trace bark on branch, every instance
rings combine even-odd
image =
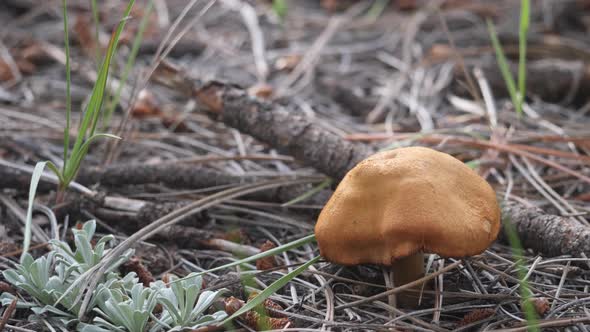
[[[220,117],[224,123],[275,147],[280,151],[290,155],[325,174],[341,180],[345,173],[372,152],[367,146],[346,141],[337,135],[326,131],[305,116],[288,112],[280,107],[252,98],[243,90],[236,87],[215,82],[211,82],[196,91],[197,99]]]
[[[183,164],[145,164],[131,163],[105,167],[88,167],[82,170],[75,181],[88,186],[99,184],[108,188],[120,188],[127,185],[162,184],[170,188],[179,189],[201,189],[227,185],[229,186],[256,182],[258,178],[233,176],[210,168]],[[249,199],[272,202],[287,202],[306,193],[315,186],[311,184],[305,185],[301,184],[287,187],[280,187],[244,196]],[[29,173],[16,169],[0,166],[0,190],[9,188],[16,189],[28,188],[31,176]],[[323,205],[332,192],[323,190],[312,197],[299,202],[308,205]],[[48,192],[56,189],[56,185],[41,179],[37,192]],[[154,214],[154,220],[164,214]]]
[[[77,181],[83,184],[89,185],[97,183],[108,186],[134,185],[152,183],[165,183],[167,186],[179,188],[204,188],[222,185],[235,184],[240,183],[240,178],[207,168],[203,167],[187,165],[177,165],[168,164],[152,165],[135,163],[137,164],[127,164],[102,168],[95,167],[83,169],[77,177]]]
[[[560,216],[544,214],[540,209],[526,208],[519,204],[512,202],[507,202],[503,209],[504,214],[515,227],[523,246],[541,252],[547,256],[553,256],[568,255],[579,256],[582,252],[586,255],[590,255],[590,229],[569,218],[565,218]]]

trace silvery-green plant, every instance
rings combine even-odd
[[[66,279],[66,275],[62,265],[55,266],[55,252],[50,252],[47,256],[43,256],[35,260],[27,253],[23,258],[21,264],[17,265],[15,270],[11,269],[4,271],[3,274],[8,282],[32,296],[34,301],[30,303],[21,301],[20,306],[30,308],[36,315],[50,314],[57,317],[63,321],[66,325],[75,320],[75,315],[80,307],[75,305],[74,298],[78,293],[73,293],[69,296],[65,297],[63,302],[65,309],[54,305],[57,299],[63,295],[68,286]],[[2,295],[2,304],[4,305],[15,297],[7,293]]]
[[[51,239],[50,243],[53,247],[56,254],[56,260],[66,266],[68,270],[68,274],[76,277],[86,272],[100,262],[102,258],[108,251],[105,246],[114,240],[114,235],[106,235],[99,239],[94,246],[91,241],[94,235],[96,228],[96,222],[92,220],[85,223],[81,229],[73,229],[75,247],[75,251],[65,242]],[[133,250],[128,250],[107,270],[107,274],[113,271],[120,265],[129,259],[133,253]]]
[[[64,299],[64,305],[68,310],[54,305],[56,300],[63,295],[68,286],[63,270],[59,264],[54,270],[55,262],[55,252],[52,251],[47,255],[34,260],[31,255],[27,253],[22,257],[21,264],[17,264],[16,269],[9,269],[3,272],[5,279],[10,283],[16,287],[23,290],[33,298],[34,302],[19,301],[18,306],[22,308],[28,308],[37,315],[51,315],[66,326],[75,321],[75,315],[80,306],[75,306],[73,297],[78,293],[74,293]],[[13,295],[5,292],[0,298],[3,305],[6,305],[14,299]]]
[[[203,282],[202,277],[193,273],[181,280],[174,276],[170,277],[169,288],[161,281],[156,282],[151,285],[157,294],[157,301],[163,305],[163,311],[158,321],[160,324],[153,327],[150,331],[153,332],[160,331],[165,327],[167,331],[181,331],[185,329],[196,329],[203,326],[219,323],[228,315],[223,311],[219,311],[208,315],[204,313],[211,305],[221,295],[222,291],[205,291],[201,292]]]
[[[23,290],[33,297],[42,304],[52,304],[55,299],[54,294],[55,289],[49,287],[51,278],[58,278],[53,275],[53,265],[55,253],[51,252],[46,256],[39,257],[35,261],[32,256],[28,253],[23,256],[21,260],[21,264],[17,264],[15,269],[8,269],[3,272],[4,278],[12,285]]]
[[[3,276],[9,283],[22,290],[32,297],[32,302],[19,301],[18,307],[31,309],[36,315],[52,316],[67,326],[75,321],[79,313],[80,304],[77,300],[80,291],[75,288],[71,291],[66,292],[76,278],[100,261],[100,259],[109,251],[104,247],[115,238],[111,236],[102,237],[92,248],[91,240],[94,235],[96,227],[95,220],[85,222],[81,230],[74,229],[75,247],[73,251],[66,242],[55,240],[50,241],[52,249],[47,255],[34,259],[28,252],[22,256],[20,264],[16,264],[15,269],[8,269],[3,272]],[[124,282],[129,283],[129,278],[133,278],[134,274],[129,275],[122,279],[112,271],[131,256],[132,250],[125,253],[109,271],[103,281],[106,286],[118,285]],[[0,300],[4,306],[13,300],[14,296],[8,293],[0,295]],[[91,307],[96,305],[95,297],[91,302]],[[61,299],[60,304],[56,305],[57,299]]]
[[[88,221],[79,229],[73,229],[74,239],[74,248],[64,241],[50,240],[51,250],[47,255],[34,259],[28,252],[22,256],[20,264],[16,264],[14,269],[8,269],[2,272],[7,281],[30,296],[30,301],[19,297],[18,308],[29,308],[34,314],[30,319],[41,321],[63,331],[74,328],[78,331],[89,332],[142,332],[179,331],[219,323],[228,316],[222,311],[206,314],[207,309],[221,295],[221,291],[202,291],[203,277],[194,273],[182,279],[172,276],[168,285],[160,281],[152,283],[150,287],[144,287],[133,272],[122,277],[113,270],[132,256],[132,250],[126,251],[107,272],[95,291],[89,306],[96,315],[90,324],[79,322],[77,318],[80,312],[79,289],[72,286],[80,276],[97,264],[109,251],[108,246],[115,238],[111,235],[104,236],[95,243],[91,242],[96,230],[96,221]],[[5,306],[14,300],[14,295],[4,292],[0,297],[0,302]],[[153,312],[155,307],[159,302],[162,306],[162,312],[157,318]]]
[[[137,282],[131,289],[121,288],[110,289],[106,287],[102,287],[98,292],[98,307],[93,310],[100,315],[93,319],[94,325],[84,325],[81,329],[82,332],[101,332],[105,331],[126,332],[145,332],[148,322],[156,305],[156,291],[146,287]]]

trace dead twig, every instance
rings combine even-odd
[[[8,305],[3,314],[2,319],[0,322],[0,331],[3,331],[6,325],[16,309],[18,299],[15,297],[12,302]]]

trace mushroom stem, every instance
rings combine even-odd
[[[409,256],[398,259],[394,261],[391,267],[391,271],[393,274],[395,286],[398,287],[418,279],[424,276],[424,260],[422,251]],[[410,292],[403,292],[398,294],[397,299],[398,305],[405,307],[414,307],[418,305],[419,294]],[[414,288],[421,287],[418,286]]]

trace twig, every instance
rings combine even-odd
[[[3,331],[6,326],[6,325],[10,318],[13,314],[16,309],[18,299],[15,297],[5,310],[1,320],[0,323],[0,332]]]
[[[569,318],[550,320],[544,320],[540,321],[536,324],[532,325],[528,325],[520,327],[507,329],[489,330],[487,331],[500,332],[517,332],[528,331],[532,328],[542,328],[559,327],[572,326],[581,323],[586,323],[590,322],[590,317],[581,317],[579,318]]]

